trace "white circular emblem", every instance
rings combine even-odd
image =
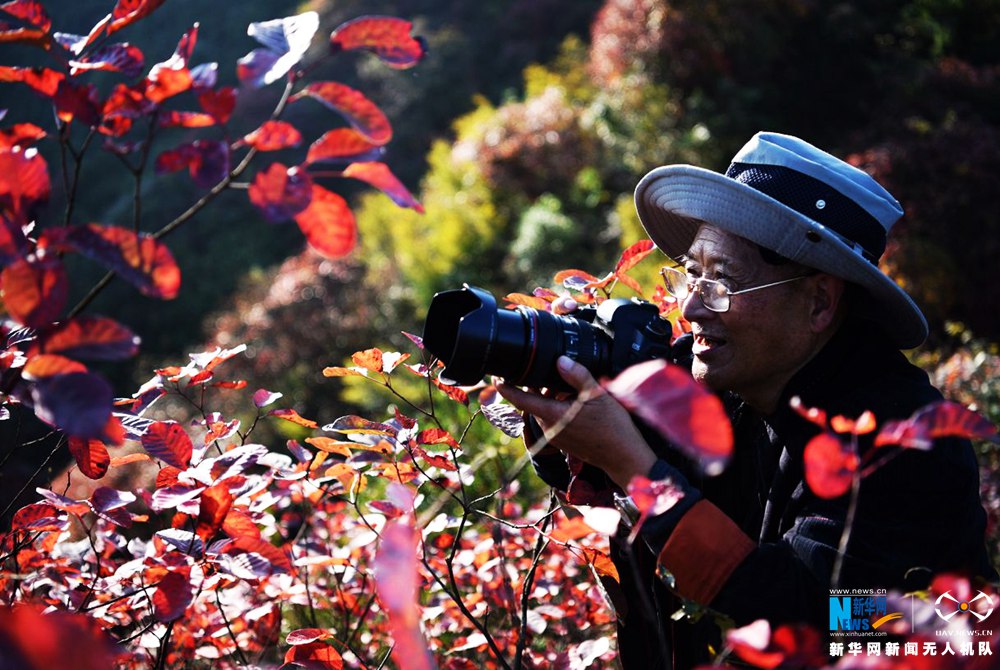
[[[817,209],[824,209],[826,205],[826,204],[825,200],[821,199],[816,201],[815,205]]]

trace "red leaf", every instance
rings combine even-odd
[[[166,0],[118,0],[111,14],[112,21],[108,27],[107,34],[109,35],[149,15],[164,3]]]
[[[312,97],[334,111],[339,113],[363,136],[372,143],[378,146],[388,143],[392,135],[391,125],[382,111],[369,99],[360,92],[343,84],[328,81],[312,83],[293,97],[298,99],[304,96]]]
[[[308,206],[293,217],[306,237],[308,243],[318,252],[328,258],[338,258],[344,256],[354,248],[356,241],[356,225],[353,213],[344,199],[340,196],[313,183],[311,200]]]
[[[235,88],[231,87],[224,87],[217,90],[207,90],[203,91],[198,94],[198,101],[203,111],[208,114],[214,117],[218,123],[225,124],[229,119],[235,107],[237,92]]]
[[[223,522],[221,527],[224,533],[232,538],[245,537],[261,540],[261,532],[249,515],[242,511],[234,509],[230,509]]]
[[[257,207],[265,218],[272,223],[278,223],[289,219],[304,211],[310,206],[314,193],[313,183],[306,172],[295,167],[289,169],[281,163],[273,163],[266,170],[258,172],[248,190],[248,195],[252,204]]]
[[[399,432],[392,426],[387,424],[374,422],[355,415],[347,415],[338,418],[333,423],[322,426],[322,430],[330,432],[339,432],[347,434],[357,434],[380,435],[395,437]],[[357,445],[361,447],[364,445]]]
[[[51,39],[48,34],[40,30],[24,28],[9,28],[8,24],[0,22],[0,44],[7,43],[20,43],[29,44],[45,48],[51,43]]]
[[[626,249],[622,254],[616,266],[614,272],[619,275],[623,274],[632,268],[649,255],[655,248],[653,242],[647,239],[635,243]]]
[[[875,446],[896,445],[904,447],[926,450],[931,448],[935,439],[943,437],[956,437],[997,441],[998,432],[996,427],[979,414],[958,403],[947,401],[940,401],[920,409],[909,419],[887,423],[877,436],[875,442]]]
[[[347,166],[343,172],[343,176],[357,179],[365,182],[377,188],[386,194],[400,207],[411,208],[420,213],[424,213],[424,208],[413,196],[384,163],[378,162],[368,162],[366,163],[353,163]]]
[[[199,24],[196,23],[181,37],[173,55],[186,66],[190,60],[197,40]]]
[[[508,307],[521,305],[542,311],[549,311],[550,302],[542,298],[530,295],[519,293],[508,293],[503,299]]]
[[[31,123],[18,123],[7,129],[0,130],[0,152],[7,152],[13,149],[23,150],[46,136],[46,132],[41,128]]]
[[[180,60],[173,58],[168,61],[154,65],[147,76],[144,94],[147,99],[155,105],[190,89],[194,83],[190,72]]]
[[[308,643],[292,645],[285,654],[285,663],[292,663],[311,670],[342,670],[344,666],[341,656],[334,647],[324,642],[313,641]]]
[[[81,85],[66,80],[61,82],[53,99],[58,117],[63,123],[70,123],[75,120],[89,127],[96,127],[100,120],[100,111],[101,105],[96,88],[93,84]]]
[[[449,471],[457,471],[458,469],[455,463],[447,457],[428,453],[427,451],[419,447],[412,447],[412,453],[424,461],[429,465]]]
[[[193,444],[190,438],[181,426],[174,421],[164,422],[158,421],[150,426],[141,438],[141,443],[144,449],[152,456],[172,466],[183,470],[189,465],[193,450]]]
[[[41,351],[48,353],[58,353],[74,358],[105,361],[124,360],[137,354],[140,340],[133,332],[123,325],[110,318],[93,316],[80,316],[60,324],[44,334],[41,340]]]
[[[155,487],[158,489],[168,488],[178,483],[178,476],[182,470],[173,466],[168,465],[161,468],[158,473],[156,478]]]
[[[469,403],[468,394],[459,387],[443,383],[436,379],[431,380],[436,387],[447,395],[451,399],[464,405],[468,405]]]
[[[568,288],[575,288],[578,290],[589,284],[600,281],[593,275],[584,271],[575,269],[569,269],[558,272],[555,276],[553,280],[555,284],[566,286]]]
[[[426,55],[426,44],[422,38],[411,36],[412,24],[408,21],[393,17],[379,16],[365,16],[344,23],[334,30],[330,37],[331,51],[335,53],[341,50],[362,50],[371,51],[389,66],[399,69],[409,68],[417,64]]]
[[[11,524],[11,530],[25,530],[33,532],[60,531],[66,527],[66,520],[62,518],[57,508],[47,503],[36,502],[19,509],[14,515]]]
[[[381,147],[373,144],[352,128],[337,128],[326,133],[314,142],[309,148],[306,159],[306,164],[321,162],[349,163],[370,161],[380,157],[384,151]]]
[[[90,479],[101,479],[107,472],[111,462],[110,456],[104,443],[95,439],[83,439],[71,437],[68,441],[68,448],[76,461],[81,472]]]
[[[268,561],[274,570],[290,574],[293,570],[291,562],[286,552],[264,540],[247,536],[241,536],[233,539],[224,551],[228,554],[233,555],[250,552],[258,554]]]
[[[253,23],[249,27],[247,33],[266,48],[257,49],[238,61],[237,74],[240,81],[254,87],[265,86],[281,78],[302,59],[319,25],[319,18],[317,12],[306,12],[299,15],[275,20]]]
[[[274,416],[307,428],[317,428],[318,424],[314,421],[302,417],[293,409],[276,409],[270,411],[269,415]]]
[[[24,83],[36,91],[47,97],[53,97],[56,93],[61,82],[65,80],[65,75],[52,69],[38,67],[30,68],[7,66],[0,66],[0,82],[15,82]]]
[[[255,130],[242,138],[245,143],[260,151],[275,151],[300,145],[302,137],[301,133],[290,123],[277,120],[268,120]]]
[[[630,411],[634,412],[695,460],[710,474],[721,472],[731,455],[733,448],[732,427],[719,398],[694,381],[688,372],[663,360],[653,360],[632,366],[603,386]]]
[[[48,14],[42,5],[38,0],[12,0],[0,6],[0,10],[25,22],[37,28],[46,33],[50,31],[52,23]]]
[[[207,544],[221,528],[233,504],[233,497],[225,482],[219,482],[201,492],[199,513],[195,533]]]
[[[71,666],[76,670],[97,670],[115,667],[118,653],[95,619],[84,614],[59,611],[43,614],[40,607],[27,604],[19,604],[13,607],[6,606],[0,609],[0,630],[5,631],[0,641],[0,657],[4,662],[4,667],[22,670],[46,670]]]
[[[817,668],[826,664],[827,659],[821,648],[821,640],[818,631],[804,625],[781,625],[772,635],[769,623],[762,619],[744,627],[728,631],[726,635],[726,643],[730,646],[737,657],[755,667],[767,669],[780,667],[797,668]]]
[[[178,127],[193,128],[208,127],[216,124],[216,118],[210,114],[201,112],[167,111],[159,116],[158,124],[162,127]],[[187,166],[188,162],[186,162],[178,168]]]
[[[10,316],[20,323],[29,327],[38,328],[48,325],[57,319],[65,306],[68,294],[68,278],[62,263],[57,256],[52,255],[36,260],[19,259],[0,272],[0,282],[3,288],[3,301]]]
[[[683,497],[683,492],[668,479],[658,480],[650,480],[640,474],[632,478],[627,487],[629,495],[632,499],[640,513],[642,518],[659,515],[674,507]]]
[[[176,297],[180,286],[180,271],[172,255],[166,246],[149,235],[136,233],[122,227],[107,227],[91,224],[61,230],[64,242],[79,253],[103,264],[137,287],[142,294],[153,298],[170,299]]]
[[[830,433],[825,432],[816,436],[806,445],[803,456],[806,482],[814,493],[821,498],[836,498],[846,493],[850,488],[859,464],[859,458],[852,448]]]
[[[152,599],[154,616],[158,621],[167,622],[175,620],[181,617],[193,600],[195,590],[190,580],[190,568],[183,568],[175,571],[168,572],[159,582]]]
[[[418,607],[418,562],[419,535],[413,526],[412,518],[407,516],[387,523],[381,534],[381,540],[374,562],[376,586],[379,602],[387,609],[392,638],[396,644],[391,651],[397,664],[406,670],[430,670],[435,667],[420,627],[420,613]]]
[[[418,444],[446,444],[456,448],[460,447],[459,443],[455,440],[449,432],[443,429],[437,428],[422,430],[417,437]]]
[[[381,350],[377,348],[373,348],[363,351],[355,352],[352,356],[352,360],[355,364],[368,370],[377,373],[382,372],[383,368],[383,354]]]
[[[305,628],[291,631],[286,637],[286,643],[293,646],[307,644],[318,640],[329,639],[333,637],[331,633],[325,629],[315,628]]]
[[[42,354],[33,356],[27,362],[22,370],[22,375],[25,379],[32,380],[42,379],[61,374],[87,372],[86,366],[79,362],[63,356]]]
[[[46,162],[34,147],[23,150],[0,151],[0,210],[8,212],[13,221],[19,223],[27,223],[33,219],[32,212],[36,205],[46,201],[49,197],[51,190]]]
[[[129,78],[138,76],[144,67],[144,55],[138,47],[125,43],[117,43],[105,45],[77,60],[70,60],[71,75],[75,75],[79,71],[97,70],[101,71],[120,72]]]
[[[31,394],[35,407],[35,414],[42,420],[61,429],[69,435],[82,438],[103,438],[110,417],[114,394],[108,382],[96,374],[79,372],[57,375],[40,380],[31,389]]]

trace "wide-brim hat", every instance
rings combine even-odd
[[[753,137],[734,158],[725,174],[689,165],[671,165],[655,168],[638,183],[634,198],[640,219],[652,241],[666,254],[675,259],[688,251],[701,223],[708,223],[758,244],[796,262],[842,278],[864,288],[868,294],[857,308],[863,317],[876,321],[901,349],[919,346],[929,334],[926,319],[911,298],[877,266],[885,247],[889,229],[904,213],[898,202],[867,173],[795,137],[762,131]]]

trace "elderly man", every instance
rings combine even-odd
[[[679,265],[663,269],[668,289],[680,302],[693,333],[689,354],[674,353],[690,365],[692,374],[723,398],[733,424],[736,443],[734,460],[720,477],[706,477],[644,428],[610,395],[598,392],[535,459],[539,474],[556,487],[566,486],[565,454],[592,465],[590,477],[622,490],[635,475],[672,479],[686,494],[674,508],[646,523],[631,557],[619,552],[622,591],[618,602],[620,655],[625,668],[691,667],[707,658],[712,616],[687,626],[671,623],[681,597],[732,618],[738,626],[763,617],[775,622],[804,622],[826,631],[830,588],[902,589],[925,586],[930,575],[945,571],[994,577],[983,541],[986,517],[979,500],[977,463],[968,441],[943,439],[930,451],[905,450],[863,478],[837,584],[831,584],[851,496],[828,500],[815,496],[804,483],[802,450],[819,429],[790,408],[790,399],[852,419],[871,409],[879,423],[903,418],[942,397],[898,350],[919,345],[927,335],[926,320],[911,299],[877,267],[890,228],[903,213],[897,201],[867,174],[795,137],[760,132],[738,153],[725,175],[683,164],[654,169],[637,186],[635,204],[650,238]],[[501,384],[500,393],[546,428],[555,425],[574,401]],[[561,375],[578,391],[596,388],[587,369],[563,356],[558,362]],[[674,577],[670,593],[654,576],[657,564]],[[859,445],[863,453],[871,446],[870,435]]]

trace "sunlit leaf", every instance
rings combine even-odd
[[[100,114],[101,102],[96,87],[92,84],[80,85],[68,80],[60,82],[53,100],[59,120],[67,124],[77,121],[86,126],[91,127],[97,126],[100,120]]]
[[[377,348],[372,348],[363,351],[355,352],[352,356],[352,360],[355,364],[372,372],[378,373],[383,371],[383,352]]]
[[[111,458],[104,443],[95,439],[86,439],[71,437],[68,441],[68,448],[76,461],[81,473],[91,479],[101,479],[107,472],[111,463]]]
[[[145,234],[138,234],[125,228],[100,226],[95,224],[62,229],[61,241],[79,253],[103,264],[137,287],[142,294],[153,298],[170,299],[176,297],[180,287],[180,271],[169,250],[164,244]]]
[[[132,526],[132,516],[124,507],[138,499],[134,493],[127,491],[122,491],[106,486],[102,486],[95,489],[88,503],[95,514],[112,523],[127,528]]]
[[[506,403],[497,402],[488,404],[481,405],[481,411],[484,417],[494,426],[498,428],[508,436],[518,438],[523,434],[525,422],[522,413],[516,408]]]
[[[356,244],[357,229],[354,215],[346,201],[340,196],[316,184],[312,184],[312,195],[308,207],[295,215],[294,219],[302,231],[311,247],[327,258],[340,258],[350,252]]]
[[[162,5],[166,0],[118,0],[111,14],[112,21],[108,27],[107,31],[109,35],[133,23],[146,17]]]
[[[446,430],[438,428],[432,428],[421,431],[416,438],[417,443],[422,444],[445,444],[455,448],[460,448],[459,444],[450,433]]]
[[[302,137],[297,128],[288,122],[277,120],[268,120],[255,130],[243,137],[245,143],[260,151],[275,151],[297,146],[301,143]]]
[[[221,528],[233,504],[233,497],[224,481],[203,490],[200,497],[200,506],[195,533],[207,544]]]
[[[392,650],[393,657],[399,667],[408,670],[432,670],[435,666],[420,627],[418,563],[419,534],[414,527],[412,517],[406,517],[388,522],[381,532],[381,541],[374,560],[375,581],[379,600],[388,612],[390,629],[395,645]]]
[[[383,155],[385,149],[370,142],[353,128],[337,128],[326,133],[314,142],[309,148],[306,159],[306,164],[329,162],[338,163],[350,163],[376,160]]]
[[[292,98],[312,97],[334,111],[339,113],[365,138],[373,144],[380,146],[388,143],[392,135],[391,125],[382,111],[361,92],[338,82],[327,81],[310,84]]]
[[[97,70],[101,71],[118,72],[129,78],[138,76],[142,71],[144,64],[144,53],[137,47],[127,43],[106,44],[76,60],[70,60],[71,74],[75,74],[80,71]]]
[[[204,112],[212,116],[219,124],[225,124],[231,116],[235,107],[237,92],[235,88],[231,87],[223,87],[217,90],[204,90],[198,93],[198,102]]]
[[[888,422],[877,435],[875,442],[876,446],[894,445],[925,450],[930,449],[936,439],[946,437],[956,437],[970,439],[980,439],[997,441],[998,430],[995,426],[979,414],[958,403],[949,401],[941,401],[927,406],[919,410],[908,419],[901,421]]]
[[[846,493],[850,488],[859,464],[858,456],[850,445],[843,442],[831,433],[822,432],[807,443],[803,455],[806,482],[813,493],[822,498],[836,498]]]
[[[663,360],[653,360],[632,366],[605,384],[605,388],[620,402],[696,461],[708,474],[719,474],[733,452],[733,436],[732,427],[720,399],[693,380],[688,372]]]
[[[142,446],[150,455],[176,468],[183,469],[187,467],[190,462],[193,451],[193,444],[190,438],[181,426],[173,421],[160,421],[151,425],[141,439]]]
[[[468,394],[463,390],[456,386],[443,383],[437,379],[433,379],[432,382],[438,389],[451,399],[462,404],[467,406],[469,402]]]
[[[503,300],[507,306],[523,306],[542,311],[548,311],[550,303],[543,299],[532,295],[528,295],[521,293],[509,293],[504,296]]]
[[[295,16],[250,24],[246,33],[266,47],[262,49],[257,49],[238,61],[237,74],[240,81],[254,87],[265,86],[279,79],[300,62],[319,26],[319,18],[317,13],[311,11]]]
[[[39,380],[31,389],[31,394],[35,407],[35,414],[42,420],[63,430],[69,435],[82,438],[102,438],[111,415],[111,409],[114,396],[111,388],[107,381],[95,374],[78,372],[53,376]]]
[[[86,372],[87,368],[81,363],[65,356],[46,354],[31,356],[22,369],[22,375],[25,379],[32,380],[44,379],[55,375],[82,372]]]
[[[147,75],[144,94],[147,99],[155,105],[190,89],[194,83],[190,72],[181,59],[173,58],[167,61],[155,64]]]
[[[36,206],[48,200],[51,191],[51,187],[46,163],[35,148],[0,151],[0,211],[7,211],[15,223],[27,223],[33,219],[32,213]]]
[[[38,141],[44,138],[47,134],[43,129],[36,125],[31,123],[18,123],[9,128],[0,130],[0,152],[6,152],[16,148],[21,151]]]
[[[176,127],[193,128],[208,127],[216,124],[216,118],[210,114],[202,112],[178,111],[171,110],[161,114],[158,118],[158,122],[161,127]]]
[[[58,318],[66,304],[68,293],[68,279],[66,271],[60,259],[54,256],[47,256],[41,259],[31,260],[21,258],[5,268],[0,275],[2,286],[3,303],[11,317],[23,325],[36,328],[47,326]]]
[[[646,239],[638,241],[627,248],[622,254],[614,270],[615,274],[623,274],[632,268],[654,251],[655,247],[651,240]]]
[[[261,539],[261,532],[250,516],[245,512],[235,509],[230,509],[223,522],[221,527],[223,532],[231,538],[246,537],[259,540]]]
[[[168,572],[159,582],[152,598],[153,606],[153,615],[158,621],[168,622],[181,618],[193,599],[195,590],[190,581],[190,568]]]
[[[344,177],[349,177],[363,181],[377,188],[387,195],[400,207],[411,208],[420,213],[424,213],[424,208],[414,197],[384,163],[378,162],[366,162],[364,163],[353,163],[347,166],[342,173]]]
[[[267,169],[257,173],[248,190],[248,195],[251,202],[267,220],[273,223],[280,223],[296,216],[308,208],[314,196],[314,185],[306,172],[296,167],[290,169],[278,162],[270,165]]]
[[[192,86],[199,94],[215,87],[218,81],[218,62],[207,62],[190,68],[192,80]]]
[[[412,24],[402,19],[385,16],[363,16],[340,25],[330,35],[330,48],[334,53],[344,50],[364,50],[372,52],[391,67],[402,69],[414,66],[423,58],[427,50],[425,40],[411,35]]]
[[[105,361],[122,360],[135,356],[141,341],[131,330],[114,320],[106,317],[92,316],[78,316],[57,326],[45,333],[41,341],[41,351],[49,353],[60,353],[69,357]]]
[[[356,447],[355,443],[339,441],[326,437],[321,436],[308,438],[304,441],[309,444],[324,452],[340,455],[349,458],[352,456],[352,447]]]
[[[399,431],[387,424],[373,422],[356,415],[348,415],[338,418],[334,422],[322,426],[322,431],[333,432],[339,432],[347,434],[357,434],[380,435],[395,437]]]
[[[37,28],[46,34],[51,28],[52,22],[50,17],[41,3],[37,0],[12,0],[0,5],[0,11],[17,18]]]
[[[199,24],[195,23],[180,39],[173,55],[186,66],[189,62],[196,44],[198,35]]]
[[[329,639],[333,637],[332,633],[325,629],[315,628],[304,628],[291,631],[286,637],[286,643],[293,646],[306,644],[320,640]]]
[[[301,417],[295,409],[276,409],[270,411],[268,414],[285,420],[307,428],[315,428],[319,425],[314,421]]]
[[[19,82],[27,85],[44,96],[49,97],[55,96],[60,83],[65,80],[65,74],[47,68],[37,67],[31,68],[0,65],[0,82]]]
[[[232,555],[243,553],[257,553],[269,562],[272,570],[287,573],[293,572],[293,568],[287,553],[283,550],[262,539],[245,536],[234,538],[231,544],[225,548],[225,553]]]
[[[284,395],[279,392],[272,392],[265,389],[258,389],[253,395],[253,401],[256,407],[261,408],[271,404],[282,397]]]
[[[303,667],[312,670],[342,670],[344,666],[341,656],[334,647],[320,640],[292,645],[286,653],[284,659],[285,663]]]

